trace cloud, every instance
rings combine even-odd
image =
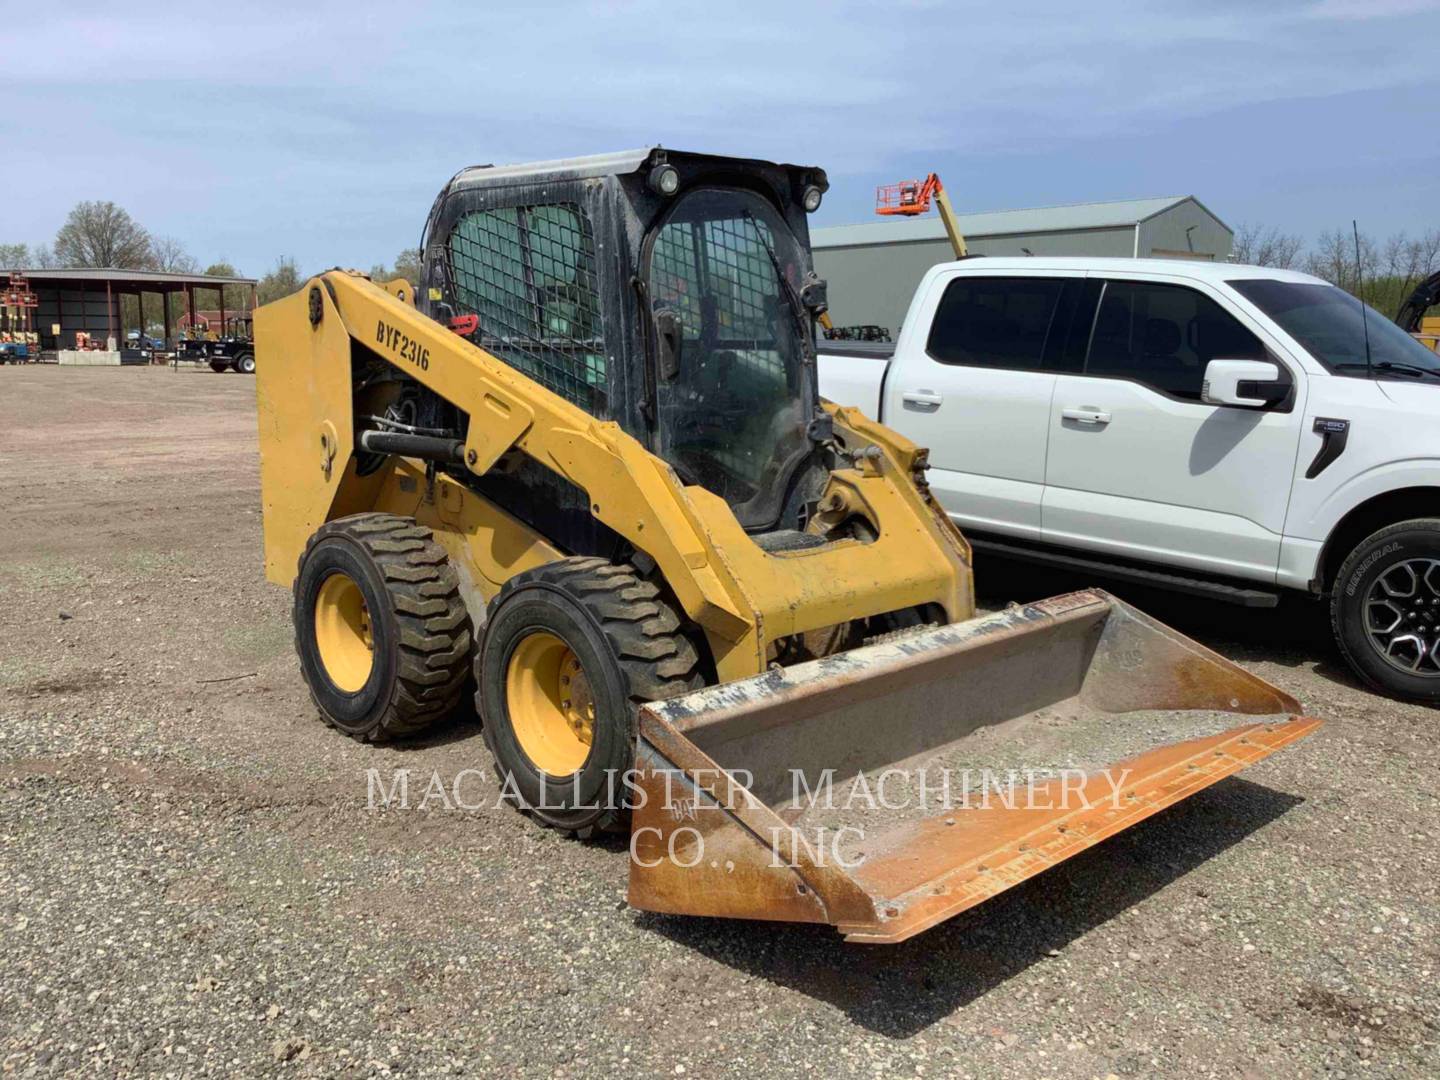
[[[1440,0],[1321,0],[1307,11],[1312,18],[1353,21],[1381,19],[1440,12]]]
[[[684,147],[815,162],[858,185],[951,160],[976,173],[992,160],[1164,133],[1191,119],[1226,113],[1243,127],[1247,110],[1268,102],[1332,97],[1437,83],[1430,39],[1348,13],[1411,10],[1418,0],[1222,0],[1137,3],[1127,0],[874,4],[846,0],[693,4],[647,0],[614,3],[424,4],[257,0],[186,17],[177,9],[72,0],[63,6],[25,5],[6,15],[9,41],[61,41],[85,63],[58,65],[45,47],[11,49],[0,73],[0,88],[13,104],[0,121],[16,195],[1,210],[0,239],[45,239],[77,198],[115,197],[153,228],[261,265],[287,244],[306,262],[352,257],[335,245],[371,252],[364,264],[413,239],[435,190],[461,165],[563,156],[658,142]],[[1062,202],[1078,177],[1060,174],[1046,200]],[[1224,155],[1224,145],[1194,149],[1197,156]]]

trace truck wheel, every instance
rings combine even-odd
[[[255,372],[255,357],[249,353],[240,355],[235,361],[234,366],[235,371],[242,374],[248,374],[253,375]]]
[[[1362,679],[1375,688],[1399,697],[1432,704],[1440,703],[1440,519],[1416,519],[1389,526],[1368,537],[1352,551],[1340,569],[1333,588],[1331,603],[1332,625],[1342,653]]]
[[[545,824],[586,839],[597,832],[615,830],[625,821],[625,773],[633,767],[637,704],[669,697],[703,686],[696,649],[683,632],[681,616],[655,585],[639,578],[633,569],[596,558],[569,558],[514,576],[491,604],[483,639],[476,659],[477,707],[483,719],[483,733],[506,797]]]
[[[450,715],[459,701],[468,673],[471,648],[470,619],[459,593],[459,577],[429,529],[408,518],[382,513],[364,513],[334,520],[315,532],[301,558],[294,588],[293,616],[296,646],[305,680],[324,722],[361,741],[381,741],[415,735]]]
[[[230,364],[226,361],[210,360],[209,365],[214,373],[222,373],[230,369]]]

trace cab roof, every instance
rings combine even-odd
[[[1321,279],[1299,271],[1234,263],[1200,260],[1151,258],[1060,256],[977,256],[969,259],[939,264],[946,269],[961,269],[972,272],[1015,271],[1033,272],[1046,270],[1071,272],[1090,271],[1109,274],[1159,274],[1217,283],[1246,278],[1279,280],[1299,283],[1330,284]]]

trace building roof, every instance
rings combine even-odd
[[[1172,196],[960,214],[957,218],[960,230],[966,238],[1024,235],[1050,232],[1132,227],[1185,202],[1192,201],[1210,213],[1193,195]],[[910,218],[891,217],[866,223],[811,229],[812,247],[821,248],[946,239],[946,232],[938,215]]]
[[[199,273],[181,273],[147,270],[111,268],[21,268],[10,272],[20,274],[32,281],[108,281],[113,283],[167,285],[181,286],[190,285],[211,289],[223,285],[256,285],[256,278],[210,276]]]

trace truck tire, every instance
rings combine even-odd
[[[223,373],[231,368],[228,361],[212,360],[208,363],[214,373]]]
[[[1354,670],[1368,685],[1397,697],[1430,704],[1440,704],[1440,519],[1417,519],[1391,525],[1376,532],[1356,546],[1343,563],[1333,586],[1331,601],[1332,627],[1341,651]]]
[[[429,529],[407,518],[384,513],[364,513],[334,520],[315,532],[301,557],[293,592],[294,639],[304,677],[323,721],[357,740],[377,742],[416,735],[446,718],[456,709],[468,676],[472,640],[470,618],[459,593],[459,577]]]
[[[253,375],[255,372],[255,359],[253,354],[245,353],[237,357],[234,363],[234,369],[237,373]]]
[[[476,660],[477,707],[504,797],[546,825],[585,839],[621,827],[627,818],[625,774],[633,767],[636,713],[639,703],[670,697],[704,685],[696,649],[684,631],[683,617],[654,584],[641,579],[632,568],[597,558],[569,558],[514,576],[493,600]]]

